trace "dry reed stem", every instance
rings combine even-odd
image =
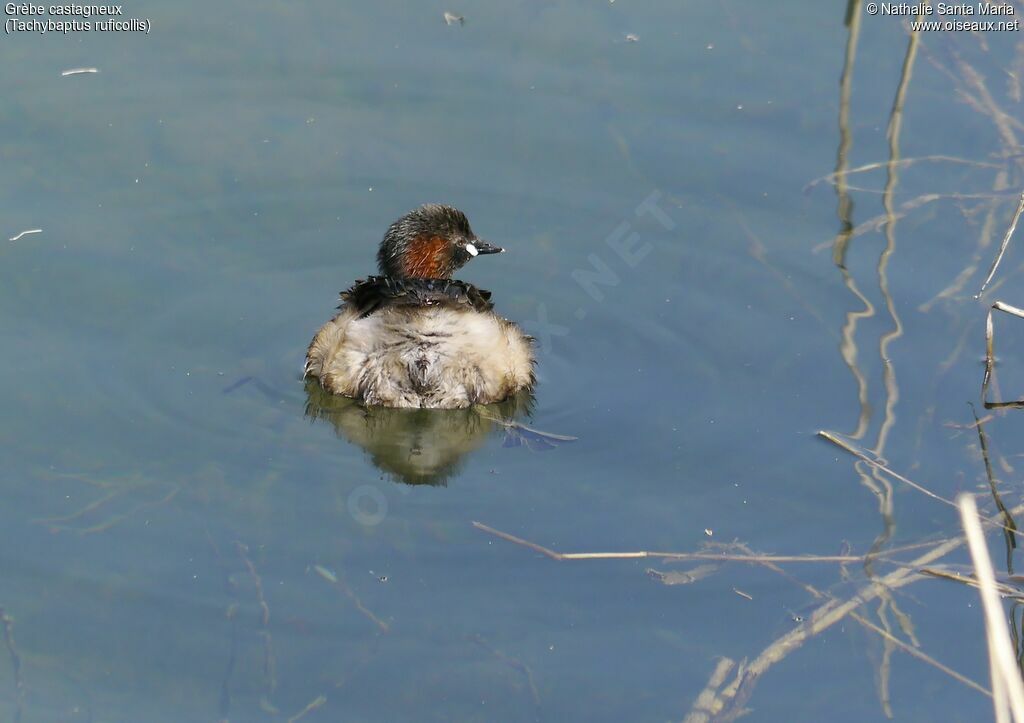
[[[908,644],[892,635],[889,631],[877,626],[865,617],[852,611],[849,616],[866,628],[882,636],[889,644],[930,665],[965,685],[990,697],[992,693],[983,686],[928,655],[919,649],[919,644],[914,634],[909,632],[913,645]],[[819,590],[813,586],[800,580],[774,564],[764,563],[763,566],[787,579],[802,588],[815,598],[822,600],[828,599],[835,600],[834,596]]]
[[[479,530],[540,553],[550,558],[558,561],[657,558],[687,560],[705,560],[726,562],[730,561],[754,563],[770,562],[779,563],[843,563],[864,562],[867,556],[847,555],[824,556],[802,555],[789,556],[781,555],[733,554],[723,553],[690,553],[650,551],[562,553],[499,530],[474,520],[471,524]],[[895,564],[900,564],[888,559],[876,558]]]
[[[833,597],[817,608],[808,618],[806,622],[775,640],[736,675],[731,683],[717,692],[709,686],[698,697],[703,709],[722,711],[721,720],[733,720],[755,681],[777,663],[799,648],[803,643],[837,623],[859,607],[878,597],[878,584],[888,589],[897,589],[919,579],[918,572],[905,568],[900,568],[866,585],[855,595],[844,601]],[[964,544],[964,538],[959,537],[945,540],[911,562],[913,568],[923,567],[955,550]],[[1013,510],[1019,512],[1024,511],[1024,504]],[[726,710],[732,704],[733,710]]]
[[[1019,406],[1024,405],[1024,400],[1019,400],[1012,402],[988,402],[988,391],[990,384],[994,383],[994,368],[995,364],[994,347],[993,311],[1001,311],[1024,319],[1024,310],[997,300],[990,306],[986,320],[986,348],[985,369],[981,394],[983,406],[987,409]]]
[[[974,297],[977,299],[981,297],[995,274],[1000,263],[1007,249],[1012,236],[1017,226],[1021,214],[1024,213],[1024,192],[1020,197],[1018,205],[995,258],[985,279],[982,284],[978,294]]]
[[[736,665],[734,661],[723,656],[718,662],[711,675],[705,688],[695,701],[688,715],[684,718],[683,723],[710,723],[721,710],[721,701],[717,700],[714,691],[722,685],[728,675]]]
[[[962,574],[955,570],[933,567],[920,569],[922,574],[953,582],[970,587],[978,588],[978,581],[973,577]],[[1012,599],[1020,601],[1024,601],[1024,591],[998,581],[996,583],[998,592],[1001,597]]]
[[[810,615],[805,623],[779,638],[748,665],[741,666],[734,679],[725,689],[718,690],[736,663],[727,659],[720,662],[704,691],[699,695],[686,721],[732,720],[741,712],[738,708],[749,696],[758,677],[799,647],[807,640],[835,624],[861,606],[880,597],[882,590],[890,591],[904,586],[919,578],[917,570],[946,555],[965,543],[961,537],[930,543],[930,549],[921,556],[876,580],[872,580],[855,595],[846,600],[830,598]],[[645,551],[626,553],[561,553],[474,521],[476,528],[559,561],[586,559],[633,559],[647,557],[732,560],[773,566],[777,562],[805,562],[814,561],[851,562],[866,559],[859,556],[832,556],[826,557],[704,554],[700,553],[656,553]],[[920,651],[894,638],[894,645],[972,688],[987,693],[983,687]],[[879,629],[860,615],[858,621],[877,633]],[[1024,513],[1024,504],[1012,509],[1012,514]],[[718,717],[728,705],[734,706],[723,718]]]
[[[961,683],[986,695],[991,697],[991,692],[975,681],[954,670],[920,650],[916,638],[910,633],[913,645],[908,644],[893,635],[887,630],[876,625],[867,618],[855,612],[851,612],[850,617],[866,628],[882,636],[889,644],[930,665]],[[820,591],[815,587],[796,578],[778,566],[771,564],[764,564],[765,567],[801,587],[814,597],[823,600],[836,598],[828,593]]]
[[[1004,611],[997,592],[994,574],[976,504],[972,496],[961,494],[957,501],[966,538],[977,576],[985,616],[996,719],[1009,720],[1008,712],[1012,712],[1013,718],[1017,723],[1024,723],[1024,685],[1010,643],[1010,635]]]

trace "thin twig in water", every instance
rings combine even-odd
[[[43,229],[31,229],[23,231],[14,236],[9,238],[9,241],[14,242],[18,241],[24,236],[34,234],[42,233]]]
[[[941,579],[950,581],[970,587],[978,588],[978,582],[974,576],[969,576],[956,571],[950,571],[945,569],[934,567],[920,569],[922,574]],[[997,590],[1001,597],[1016,600],[1024,600],[1024,591],[997,581]]]
[[[982,685],[947,666],[929,655],[897,638],[858,613],[851,613],[851,617],[865,627],[880,635],[904,652],[932,666],[965,685],[991,698],[992,693]]]
[[[924,487],[892,470],[881,462],[873,458],[850,443],[841,439],[836,435],[825,430],[818,430],[817,435],[841,448],[872,466],[879,469],[916,490],[934,499],[952,507],[956,506],[954,502],[932,492]]]
[[[881,470],[927,496],[952,507],[957,508],[957,504],[934,493],[917,483],[896,472],[878,460],[872,458],[861,450],[830,432],[821,429],[817,434],[827,440],[871,465]],[[1005,524],[995,517],[983,518],[985,522],[1014,534],[1018,534],[1016,528]]]
[[[1022,193],[1016,210],[995,258],[985,279],[982,284],[978,294],[974,297],[977,299],[981,297],[995,273],[1006,251],[1011,238],[1014,232],[1020,217],[1024,210],[1024,193]]]
[[[942,155],[929,155],[929,156],[906,158],[890,161],[883,161],[866,164],[855,168],[842,170],[827,174],[810,182],[804,186],[803,191],[808,191],[820,183],[828,183],[832,184],[841,177],[847,177],[851,175],[884,168],[889,169],[896,167],[904,167],[921,162],[943,162],[957,164],[962,164],[985,168],[1000,168],[999,164],[983,162],[974,160]]]
[[[967,194],[961,193],[926,193],[902,203],[895,214],[879,214],[860,223],[849,232],[850,239],[871,232],[881,229],[885,224],[902,218],[911,212],[923,206],[936,201],[946,199],[955,200],[976,199],[981,198],[995,200],[1000,200],[1006,198],[1017,198],[1017,194],[1010,194],[993,192]],[[812,248],[814,254],[832,246],[833,241],[823,241]]]

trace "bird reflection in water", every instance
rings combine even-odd
[[[535,451],[547,450],[563,443],[574,441],[575,437],[544,432],[525,425],[520,420],[527,417],[534,401],[529,391],[524,390],[501,403],[458,409],[402,409],[363,405],[351,399],[324,391],[316,380],[308,380],[305,386],[307,396],[306,417],[323,420],[333,425],[338,436],[363,448],[377,467],[402,482],[409,484],[445,485],[448,479],[457,472],[464,457],[480,447],[492,433],[504,434],[503,447],[523,446]]]

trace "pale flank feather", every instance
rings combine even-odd
[[[355,309],[345,306],[337,316],[321,328],[314,338],[307,353],[306,374],[318,378],[325,389],[372,404],[395,407],[457,408],[500,401],[533,384],[533,356],[530,340],[517,325],[492,313],[444,306],[385,308],[361,319]]]

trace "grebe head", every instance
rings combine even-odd
[[[381,243],[378,255],[378,265],[381,274],[397,278],[448,278],[472,258],[479,255],[500,253],[505,250],[478,238],[473,232],[465,215],[449,205],[427,204],[409,212],[390,225]]]

